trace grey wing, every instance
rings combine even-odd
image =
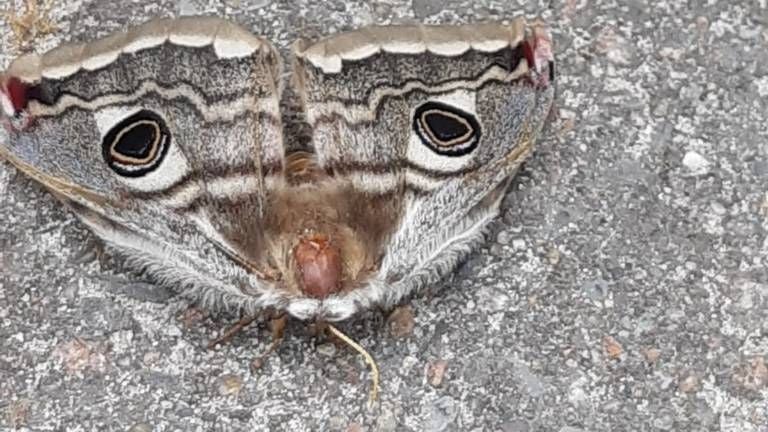
[[[314,44],[300,43],[296,49],[296,80],[300,86],[307,117],[313,129],[313,142],[319,162],[337,177],[344,178],[374,199],[398,199],[398,211],[390,213],[390,232],[382,245],[382,259],[377,273],[366,286],[326,302],[326,314],[340,319],[372,304],[393,305],[413,291],[444,277],[481,239],[484,226],[494,217],[509,180],[532,150],[533,144],[551,107],[554,95],[550,37],[538,26],[527,27],[522,18],[507,24],[481,24],[457,26],[416,26],[374,27],[334,36]]]
[[[64,45],[41,56],[31,55],[16,60],[0,78],[1,121],[4,127],[0,133],[0,153],[67,202],[92,230],[151,269],[159,278],[204,299],[253,308],[282,302],[264,273],[269,271],[261,253],[261,217],[270,188],[279,186],[284,155],[279,110],[279,78],[281,63],[278,53],[268,42],[227,21],[208,17],[157,20],[89,43]]]

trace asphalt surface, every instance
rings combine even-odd
[[[0,171],[0,430],[231,431],[243,430],[420,431],[768,431],[768,54],[768,9],[765,1],[689,1],[573,0],[546,2],[392,0],[375,2],[249,1],[120,2],[63,0],[55,4],[50,16],[57,29],[27,45],[41,51],[65,40],[91,38],[158,15],[209,13],[227,16],[270,38],[285,51],[297,36],[314,37],[377,22],[465,22],[525,15],[544,17],[551,25],[557,47],[560,116],[516,181],[487,245],[445,282],[410,302],[414,316],[413,329],[398,337],[381,313],[371,313],[340,327],[374,354],[382,371],[381,402],[368,410],[369,371],[360,357],[347,348],[313,336],[301,322],[289,323],[283,345],[252,373],[250,362],[269,346],[269,330],[254,324],[225,345],[209,351],[205,344],[237,319],[233,315],[202,313],[122,267],[117,257],[92,254],[93,237],[42,189],[3,162]],[[7,65],[14,54],[8,24],[0,23],[0,65]]]

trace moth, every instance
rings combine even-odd
[[[251,315],[270,308],[302,320],[342,321],[373,307],[390,308],[450,273],[481,241],[514,175],[531,152],[552,107],[555,92],[552,41],[544,26],[516,18],[508,24],[490,23],[450,26],[398,26],[370,27],[330,36],[315,42],[299,41],[293,46],[292,79],[284,84],[282,56],[268,41],[226,20],[213,17],[159,19],[88,43],[63,45],[41,55],[26,55],[16,59],[0,77],[0,156],[43,186],[73,212],[95,234],[167,285],[208,307],[232,308]],[[294,86],[311,132],[311,151],[285,151],[280,99],[285,85]]]

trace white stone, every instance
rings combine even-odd
[[[758,95],[761,97],[767,97],[768,95],[768,76],[765,76],[755,81],[757,88]]]
[[[700,154],[693,151],[688,151],[684,156],[682,162],[685,167],[689,169],[692,173],[697,175],[704,174],[708,171],[711,163]]]

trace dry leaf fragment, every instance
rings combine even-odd
[[[346,430],[346,432],[363,432],[363,428],[362,427],[359,423],[355,422],[349,424]]]
[[[763,217],[767,220],[768,220],[768,192],[766,192],[762,201],[760,205],[760,209],[759,210]]]
[[[226,374],[219,377],[217,384],[217,389],[218,393],[222,396],[238,396],[243,386],[243,380],[240,376],[233,374]]]
[[[389,327],[391,332],[394,337],[405,337],[411,335],[415,326],[413,310],[408,304],[397,308],[391,313],[388,319]]]
[[[555,247],[553,246],[548,249],[547,254],[547,258],[550,264],[550,265],[554,266],[558,264],[559,263],[561,258],[561,254],[559,250]]]
[[[614,338],[610,336],[605,336],[603,339],[603,348],[605,352],[610,359],[618,359],[621,355],[623,353],[623,349],[621,345]]]
[[[191,328],[195,324],[201,321],[205,318],[206,314],[202,309],[193,306],[186,309],[181,315],[179,319],[185,328]]]
[[[57,347],[54,353],[60,360],[68,373],[73,374],[88,369],[100,372],[104,371],[106,367],[106,357],[100,348],[85,341],[79,338],[76,338]]]
[[[765,387],[768,387],[768,367],[766,364],[765,360],[762,356],[758,356],[749,361],[749,363],[739,368],[734,376],[734,381],[742,387],[748,390],[755,391],[759,391]]]
[[[690,374],[682,379],[679,384],[678,387],[679,390],[684,393],[690,393],[694,391],[698,388],[699,382],[699,378],[694,374]]]
[[[31,403],[28,399],[21,399],[19,400],[12,401],[8,404],[6,415],[9,426],[14,429],[27,425]]]
[[[656,362],[659,358],[661,354],[661,352],[659,349],[650,347],[643,350],[642,351],[643,356],[644,356],[646,361],[651,364],[655,364]]]
[[[48,0],[42,3],[40,0],[23,0],[24,12],[18,11],[16,7],[16,1],[12,0],[8,9],[2,11],[2,17],[8,24],[16,40],[17,50],[22,50],[31,42],[37,38],[55,32],[57,28],[48,15],[53,5],[53,0]]]
[[[427,370],[427,374],[428,382],[434,387],[438,387],[442,384],[447,368],[447,361],[441,359],[429,363]]]

